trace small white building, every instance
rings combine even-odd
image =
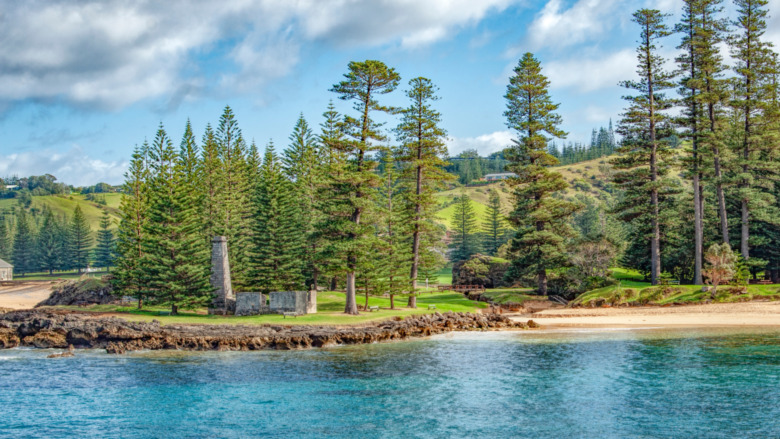
[[[500,173],[496,174],[489,174],[485,175],[482,179],[482,181],[500,181],[505,180],[511,178],[517,177],[518,176],[514,173]]]
[[[4,260],[0,259],[0,281],[8,281],[13,280],[13,266]]]

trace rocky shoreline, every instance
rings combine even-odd
[[[129,351],[170,349],[175,350],[197,350],[239,351],[273,349],[285,350],[316,348],[328,346],[384,342],[458,331],[486,331],[508,329],[526,329],[539,327],[533,321],[519,323],[497,314],[440,313],[410,316],[402,320],[385,321],[365,326],[345,327],[328,326],[238,325],[162,325],[158,322],[131,322],[115,317],[104,317],[74,312],[47,310],[24,310],[0,314],[0,350],[21,346],[26,347],[67,349],[71,348],[106,349],[107,353],[121,354]]]

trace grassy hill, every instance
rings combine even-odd
[[[114,221],[113,227],[116,228],[119,218],[119,213],[118,209],[122,194],[114,193],[98,195],[105,198],[107,204],[104,206],[95,202],[87,200],[85,195],[74,194],[72,195],[63,195],[33,196],[31,209],[43,210],[45,208],[51,209],[55,215],[63,215],[67,217],[71,216],[77,205],[80,205],[92,229],[97,231],[104,209],[108,211]],[[18,205],[18,201],[14,199],[2,199],[0,202],[0,211],[9,209]]]
[[[563,195],[568,198],[572,198],[579,194],[603,200],[607,195],[605,189],[611,170],[608,156],[602,158],[554,168],[558,173],[559,171],[570,186]],[[497,189],[502,202],[502,208],[505,213],[510,211],[512,204],[511,190],[506,183],[499,182],[493,184],[477,187],[463,187],[441,192],[436,195],[441,207],[437,213],[439,222],[445,225],[448,229],[452,229],[450,222],[454,212],[454,206],[453,201],[463,193],[467,194],[471,198],[475,213],[479,220],[485,217],[489,196],[490,189]]]

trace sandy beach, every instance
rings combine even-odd
[[[590,328],[609,327],[675,327],[780,326],[780,302],[748,302],[746,303],[730,303],[664,307],[598,308],[565,308],[551,309],[528,315],[512,317],[519,321],[526,321],[530,318],[546,328],[565,327],[586,327]]]
[[[52,286],[56,284],[56,281],[32,281],[28,282],[19,282],[12,285],[0,286],[0,308],[12,309],[16,310],[33,308],[36,304],[48,298],[52,291]]]

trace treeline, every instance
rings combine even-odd
[[[491,154],[487,157],[481,157],[476,149],[469,149],[461,153],[454,157],[448,159],[449,164],[445,168],[446,171],[457,176],[457,182],[463,185],[467,185],[479,180],[488,174],[506,172],[505,167],[508,162],[504,157],[502,152],[496,152]]]
[[[274,145],[268,144],[262,157],[255,143],[247,144],[231,109],[226,107],[216,127],[208,126],[198,142],[188,122],[178,149],[161,125],[152,142],[136,147],[126,177],[119,230],[116,286],[124,293],[156,302],[170,304],[174,314],[180,306],[206,305],[213,295],[209,282],[211,240],[216,236],[227,236],[233,284],[236,291],[273,291],[344,287],[347,294],[345,313],[357,313],[356,291],[367,294],[409,295],[409,304],[414,307],[417,278],[430,276],[443,265],[442,237],[445,230],[432,220],[437,204],[433,194],[452,179],[444,169],[447,154],[439,114],[432,105],[437,98],[435,86],[426,78],[412,78],[405,93],[410,106],[398,109],[379,104],[383,95],[394,92],[400,81],[400,74],[379,61],[351,62],[343,80],[331,88],[338,98],[354,104],[355,114],[340,115],[332,103],[326,110],[317,135],[301,115],[293,130],[288,147],[279,155]],[[396,145],[392,146],[375,119],[381,113],[401,115],[394,132]],[[382,173],[378,171],[377,157],[383,157]]]
[[[666,17],[654,10],[641,10],[634,14],[634,21],[642,27],[638,71],[642,80],[625,82],[624,86],[637,94],[626,98],[629,105],[617,130],[624,138],[614,180],[625,192],[615,211],[630,225],[632,238],[626,260],[646,272],[656,284],[665,270],[698,284],[702,283],[704,249],[716,243],[733,244],[754,275],[763,272],[777,279],[780,262],[780,216],[777,181],[780,177],[780,110],[778,77],[780,70],[777,54],[765,38],[767,10],[765,0],[735,0],[736,16],[730,20],[723,15],[722,1],[713,0],[688,0],[684,2],[682,20],[671,28],[664,23]],[[675,72],[666,71],[657,45],[673,34],[678,36],[680,54],[676,59],[679,69]],[[690,145],[680,157],[668,140],[676,135],[689,140]],[[723,42],[728,45],[733,61],[731,66],[726,65],[719,49]],[[681,186],[673,175],[674,168],[684,171],[685,186]],[[670,90],[677,90],[679,98],[668,96]]]
[[[780,186],[780,65],[777,54],[766,40],[766,0],[736,0],[737,15],[731,20],[724,16],[721,0],[684,0],[683,20],[672,29],[664,23],[667,17],[656,10],[641,9],[632,16],[641,29],[637,57],[637,80],[624,81],[622,85],[632,92],[617,129],[622,138],[610,180],[617,190],[615,199],[599,209],[621,221],[620,227],[603,220],[601,230],[612,230],[606,237],[621,247],[621,265],[642,271],[655,286],[665,277],[702,285],[705,274],[714,272],[703,267],[705,249],[712,248],[711,254],[727,254],[732,243],[739,251],[742,265],[754,276],[762,273],[776,282],[780,281]],[[571,226],[586,218],[584,211],[593,207],[560,197],[568,185],[553,167],[559,162],[546,146],[551,138],[562,138],[566,135],[559,127],[562,121],[547,92],[549,84],[533,54],[526,54],[516,69],[507,92],[509,125],[520,134],[515,146],[505,151],[510,169],[520,177],[511,182],[515,188],[515,210],[509,217],[519,229],[511,244],[515,276],[536,276],[539,291],[546,292],[548,280],[562,278],[578,257],[577,242],[583,235]],[[665,71],[666,61],[661,55],[660,43],[673,35],[679,38],[678,70]],[[723,42],[729,47],[734,64],[727,67],[719,50]],[[689,146],[680,150],[678,138],[686,139]],[[675,89],[679,97],[669,95]]]
[[[91,228],[80,207],[78,205],[70,217],[55,215],[50,209],[46,209],[39,215],[31,215],[22,208],[14,215],[0,217],[0,258],[12,262],[16,276],[23,276],[28,273],[44,271],[52,274],[57,271],[78,270],[79,273],[91,266],[101,267],[109,270],[113,264],[115,256],[115,240],[108,211],[104,211],[97,234]]]
[[[607,128],[601,127],[598,131],[594,129],[592,133],[592,138],[589,145],[569,142],[568,144],[564,143],[559,147],[555,141],[550,142],[548,148],[548,153],[559,160],[559,165],[567,165],[600,158],[614,154],[618,146],[615,139],[615,135],[611,119]]]

